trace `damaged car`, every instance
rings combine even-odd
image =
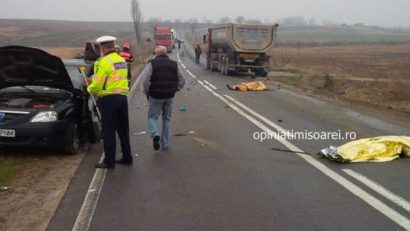
[[[82,83],[82,76],[81,69],[86,64],[81,60],[71,60],[65,61],[42,50],[34,48],[18,46],[0,47],[0,146],[54,147],[59,147],[65,154],[73,154],[79,151],[80,141],[87,139],[95,143],[99,138],[99,132],[98,119],[94,118],[89,103],[89,96]]]

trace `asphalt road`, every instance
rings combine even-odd
[[[170,56],[176,60],[180,60],[187,83],[185,89],[177,94],[174,103],[170,142],[170,149],[166,151],[154,151],[148,133],[146,118],[147,103],[138,86],[130,98],[130,127],[134,165],[130,167],[118,166],[113,170],[98,172],[103,177],[100,194],[98,186],[88,187],[94,173],[93,164],[101,157],[101,147],[96,146],[82,164],[48,229],[53,230],[71,230],[75,222],[81,220],[78,216],[85,195],[98,195],[91,205],[88,213],[83,213],[86,225],[80,227],[91,230],[168,230],[172,231],[189,230],[401,230],[410,229],[410,182],[410,159],[401,159],[384,163],[365,163],[341,164],[328,161],[315,155],[321,149],[329,145],[340,145],[348,140],[294,140],[282,141],[271,139],[261,142],[255,139],[255,132],[284,130],[330,132],[355,132],[358,138],[386,135],[410,135],[410,130],[355,112],[350,109],[335,105],[268,84],[271,91],[242,93],[227,90],[226,85],[250,80],[249,75],[235,76],[230,77],[206,70],[203,64],[195,65],[189,55],[192,50],[186,49],[184,57],[177,57],[178,49]],[[184,104],[187,111],[179,111]],[[295,151],[311,154],[301,154]]]

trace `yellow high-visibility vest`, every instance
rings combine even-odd
[[[115,94],[128,95],[129,90],[128,77],[127,79],[128,71],[127,64],[124,59],[115,52],[112,52],[101,58],[97,60],[94,64],[94,76],[91,83],[87,89],[90,94],[96,94],[99,96],[103,96]]]

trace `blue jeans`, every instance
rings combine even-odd
[[[167,99],[157,99],[150,97],[149,100],[148,118],[148,122],[151,138],[158,135],[158,130],[157,121],[159,116],[162,115],[162,130],[160,142],[161,148],[168,148],[170,120],[172,111],[172,106],[173,98]]]

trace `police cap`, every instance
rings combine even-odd
[[[118,38],[111,36],[102,36],[96,39],[96,41],[97,43],[104,44],[108,43],[112,43]]]

